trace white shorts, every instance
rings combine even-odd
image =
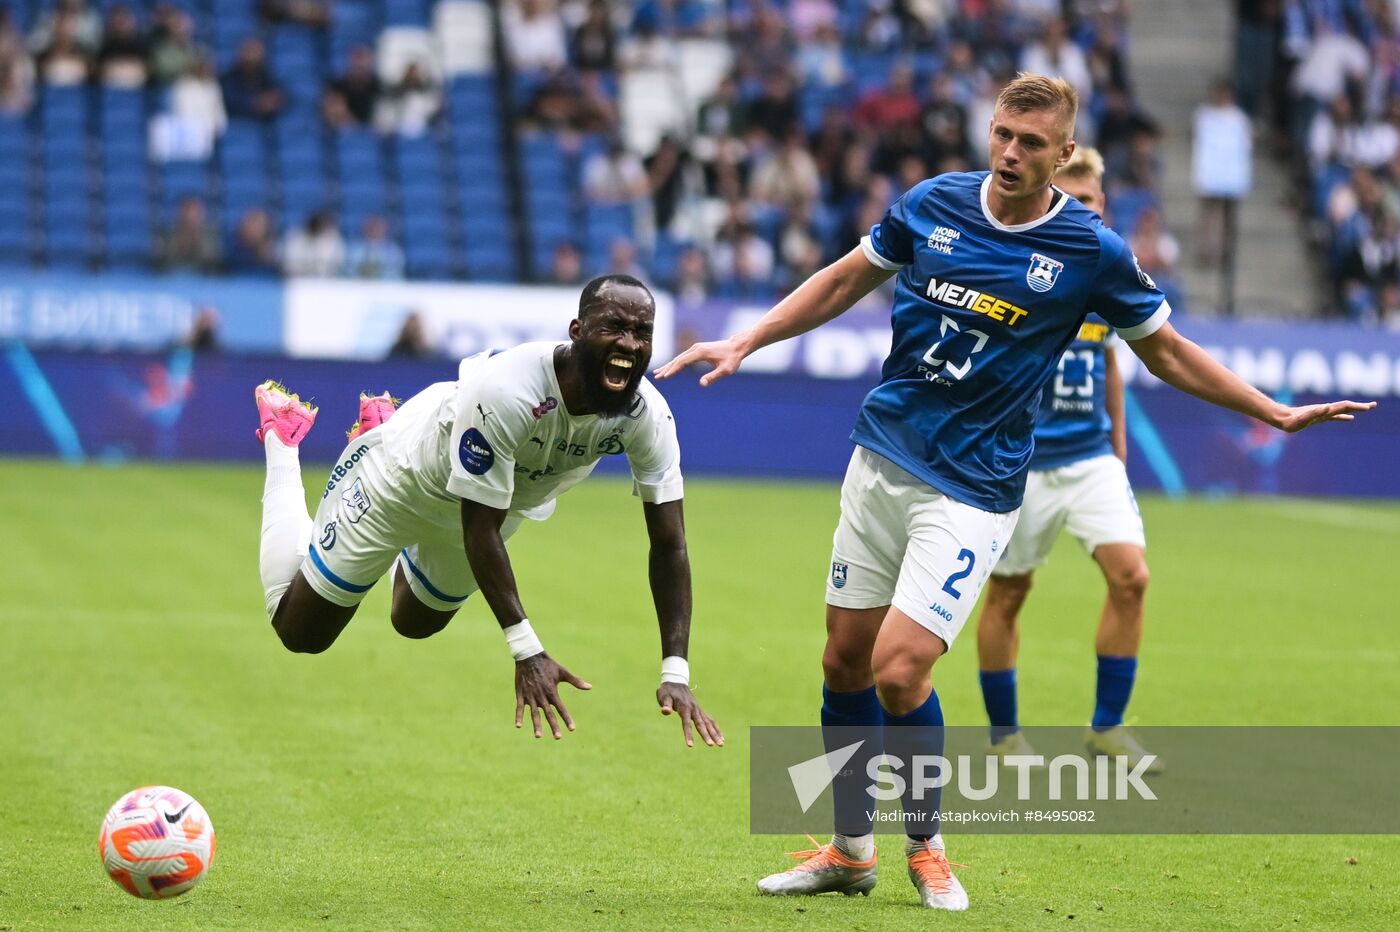
[[[1030,472],[1018,527],[994,572],[997,576],[1020,575],[1033,571],[1044,564],[1061,530],[1066,530],[1077,539],[1090,555],[1101,545],[1124,543],[1146,548],[1142,521],[1123,463],[1114,455],[1104,455],[1076,462],[1060,468]]]
[[[453,529],[424,515],[428,509],[450,507],[442,502],[413,502],[404,493],[406,484],[395,479],[398,470],[372,435],[349,444],[333,471],[316,514],[309,553],[300,570],[315,590],[330,602],[347,607],[356,605],[397,560],[415,596],[427,607],[440,611],[455,611],[479,588],[467,560],[460,525]],[[520,526],[522,518],[510,514],[501,528],[502,539],[508,539]]]
[[[862,447],[855,448],[841,491],[841,517],[834,536],[831,568],[825,600],[834,607],[866,609],[893,605],[951,646],[970,615],[990,571],[1015,528],[1018,512],[992,513],[952,500],[890,461]]]

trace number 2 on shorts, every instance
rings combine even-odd
[[[975,554],[970,550],[965,548],[960,551],[957,558],[959,562],[966,561],[966,566],[959,571],[949,576],[942,587],[943,591],[947,592],[955,598],[961,598],[961,593],[954,587],[954,583],[961,581],[971,574],[975,564]]]

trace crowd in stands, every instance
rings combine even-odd
[[[573,284],[604,271],[631,271],[694,304],[713,296],[769,299],[852,247],[903,190],[937,172],[985,168],[985,130],[998,89],[1020,69],[1060,74],[1082,94],[1078,138],[1101,149],[1107,166],[1110,222],[1134,243],[1144,269],[1170,290],[1178,251],[1158,213],[1159,127],[1138,105],[1130,77],[1125,0],[502,0],[497,7],[508,78],[501,82],[506,139],[487,132],[482,141],[535,165],[557,156],[571,163],[564,200],[531,201],[529,189],[506,202],[523,204],[520,279]],[[26,114],[47,86],[89,85],[146,89],[161,101],[150,125],[149,158],[217,162],[223,137],[246,125],[283,129],[300,102],[269,62],[268,30],[287,24],[312,35],[326,32],[355,0],[260,0],[258,25],[246,35],[220,37],[217,55],[207,45],[208,20],[192,18],[186,4],[62,1],[37,4],[26,35],[0,4],[0,114]],[[357,216],[346,224],[359,235],[348,245],[330,205],[297,213],[268,204],[209,204],[196,193],[167,203],[151,258],[156,269],[210,274],[399,276],[416,273],[398,243],[411,214]],[[444,77],[431,61],[408,61],[390,83],[371,39],[339,51],[308,114],[331,139],[365,133],[461,148],[461,123],[473,114],[446,107]],[[623,85],[630,77],[676,73],[685,41],[720,40],[732,50],[729,68],[696,100],[677,90],[673,107],[685,115],[665,132],[641,141],[624,126]],[[531,185],[526,173],[506,173],[503,184]],[[532,162],[529,148],[540,138],[549,143]],[[218,17],[220,4],[209,1],[200,15]],[[455,274],[477,275],[469,257]]]
[[[1349,319],[1400,326],[1400,6],[1393,0],[1238,0],[1235,86],[1243,109],[1274,136],[1277,151],[1285,152],[1298,173],[1299,190],[1308,194],[1301,204],[1315,253],[1323,258],[1336,309]]]
[[[1106,157],[1113,223],[1143,244],[1144,268],[1171,288],[1178,250],[1158,217],[1158,125],[1137,105],[1129,75],[1124,3],[1068,0],[799,0],[720,3],[703,0],[642,0],[632,3],[506,0],[504,30],[511,65],[519,74],[539,76],[523,110],[525,132],[557,136],[564,151],[581,151],[581,189],[588,208],[624,205],[634,213],[632,244],[649,276],[690,302],[715,296],[765,298],[790,288],[853,246],[901,192],[937,172],[985,168],[985,130],[998,89],[1020,69],[1063,75],[1081,92],[1080,141],[1097,145]],[[665,133],[651,151],[633,151],[622,144],[617,89],[630,73],[663,70],[677,60],[680,41],[695,37],[725,38],[733,48],[733,68],[695,108],[686,139]],[[553,280],[595,272],[575,259],[599,251],[568,242],[554,248]]]

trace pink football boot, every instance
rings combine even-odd
[[[297,447],[313,425],[319,408],[307,402],[303,402],[297,394],[289,393],[285,386],[273,380],[268,380],[255,388],[255,399],[258,408],[261,425],[255,433],[258,440],[263,442],[268,431],[273,431],[285,446]]]
[[[347,440],[352,441],[387,421],[395,412],[400,402],[386,391],[379,395],[371,395],[366,392],[361,392],[359,400],[359,418],[347,433]]]

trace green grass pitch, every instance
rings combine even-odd
[[[967,927],[1396,928],[1400,841],[1392,837],[1220,837],[954,836],[950,849],[973,901],[967,915],[924,915],[898,857],[885,856],[883,881],[871,898],[762,899],[752,885],[804,840],[748,835],[747,726],[815,723],[819,700],[823,581],[837,501],[834,485],[691,481],[687,509],[697,597],[691,656],[698,696],[727,732],[726,749],[684,748],[676,721],[659,716],[653,697],[660,657],[647,584],[642,513],[623,482],[598,478],[565,496],[550,523],[525,528],[511,546],[526,608],[552,654],[596,687],[567,697],[580,729],[557,744],[513,729],[512,667],[493,619],[475,602],[439,637],[416,643],[393,635],[382,584],[329,653],[312,657],[285,653],[263,617],[256,558],[261,470],[226,467],[67,468],[48,462],[0,463],[0,512],[6,566],[0,598],[0,929],[843,928]],[[1400,724],[1394,585],[1400,509],[1390,504],[1250,500],[1173,502],[1144,500],[1153,571],[1143,669],[1129,715],[1142,724]],[[121,792],[145,783],[170,783],[196,795],[218,828],[219,856],[201,888],[173,902],[137,902],[103,876],[95,850],[99,821]],[[1023,717],[1030,723],[1078,724],[1088,719],[1093,685],[1092,630],[1103,593],[1093,565],[1064,540],[1026,608],[1021,667]],[[934,674],[950,724],[983,722],[971,638],[966,636]],[[305,482],[314,491],[323,471],[309,466]]]

